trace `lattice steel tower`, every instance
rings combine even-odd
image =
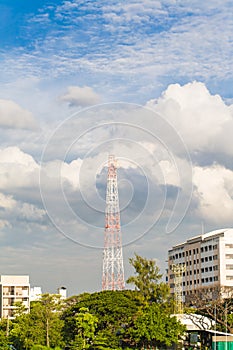
[[[122,241],[120,220],[119,203],[118,195],[117,174],[117,169],[115,157],[111,154],[108,159],[108,167],[107,184],[106,199],[105,222],[104,244],[103,259],[102,290],[123,290],[125,286],[124,279],[123,254],[122,253]]]
[[[182,314],[183,312],[183,304],[182,281],[183,271],[184,273],[186,269],[185,265],[181,264],[173,264],[172,266],[172,270],[174,273],[174,285],[175,283],[174,294],[175,299],[174,312],[176,314]]]

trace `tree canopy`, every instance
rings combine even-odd
[[[165,347],[177,342],[184,329],[176,319],[171,316],[171,308],[167,286],[161,280],[161,274],[154,260],[148,260],[136,255],[130,261],[135,270],[135,275],[129,278],[128,282],[134,284],[136,290],[106,291],[80,294],[63,301],[56,295],[44,294],[41,299],[32,303],[30,313],[25,314],[22,305],[16,305],[15,317],[7,328],[4,319],[0,331],[0,349],[4,349],[11,343],[19,350],[44,350],[57,349],[82,350],[87,349],[92,350],[97,349],[101,350],[108,349],[132,349],[144,347]]]

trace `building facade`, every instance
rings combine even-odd
[[[214,291],[218,287],[233,287],[233,229],[222,229],[203,234],[190,238],[186,242],[175,245],[168,252],[168,258],[167,281],[170,287],[171,293],[175,294],[176,282],[174,271],[175,266],[180,266],[185,267],[181,273],[181,281],[183,301],[187,301],[189,295],[203,288],[208,288]]]
[[[14,318],[14,310],[16,309],[15,302],[21,302],[25,307],[25,312],[29,312],[30,306],[30,291],[29,276],[25,276],[1,275],[0,278],[0,318],[10,318],[8,319]]]
[[[30,302],[35,301],[39,301],[41,298],[42,292],[42,288],[38,286],[33,286],[35,287],[31,287],[30,290]]]

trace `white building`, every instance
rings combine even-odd
[[[61,297],[62,300],[63,298],[63,300],[67,298],[67,288],[65,287],[62,287],[58,288],[58,293]]]
[[[36,287],[31,287],[30,292],[30,302],[35,301],[37,301],[41,299],[42,291],[41,287],[35,286]]]
[[[207,287],[213,290],[216,287],[220,286],[233,287],[233,229],[221,229],[193,237],[187,240],[186,242],[178,244],[168,251],[168,258],[167,281],[170,287],[171,293],[174,294],[175,281],[174,277],[173,266],[179,264],[185,266],[185,270],[182,274],[182,291],[185,300],[189,295],[202,288]]]
[[[25,311],[29,313],[30,305],[30,291],[29,276],[0,275],[0,318],[13,318],[14,310],[16,309],[15,302],[21,302],[25,307]]]

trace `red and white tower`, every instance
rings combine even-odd
[[[108,170],[107,183],[106,200],[105,223],[104,243],[103,260],[102,290],[123,290],[125,286],[124,279],[124,272],[123,261],[122,246],[121,227],[120,222],[119,201],[118,196],[117,173],[116,161],[114,156],[110,155],[108,159]]]

